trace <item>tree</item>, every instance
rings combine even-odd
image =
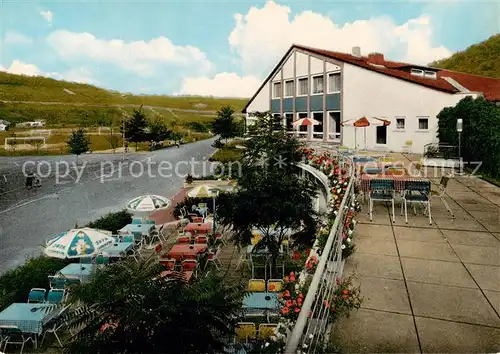
[[[113,128],[112,127],[110,132],[106,137],[106,138],[110,145],[113,150],[113,154],[114,153],[119,144],[120,138],[117,134],[113,132]]]
[[[36,151],[38,153],[41,147],[45,144],[44,140],[38,139],[30,139],[28,142]]]
[[[77,329],[82,328],[71,340],[65,349],[69,353],[207,353],[221,352],[224,345],[224,339],[232,335],[239,318],[244,291],[241,286],[226,286],[219,276],[200,277],[188,285],[181,274],[166,278],[158,277],[163,268],[155,259],[137,261],[124,260],[97,271],[91,281],[72,288],[69,301],[77,306],[61,320],[68,321],[69,328]]]
[[[235,136],[238,131],[240,130],[237,124],[234,120],[234,116],[235,110],[230,106],[225,106],[217,111],[217,117],[212,123],[212,132],[217,135],[226,140]]]
[[[286,235],[288,229],[306,232],[310,242],[315,233],[316,217],[312,202],[317,193],[317,185],[307,179],[300,177],[297,165],[303,158],[300,142],[294,137],[286,133],[281,126],[277,126],[274,118],[268,114],[261,114],[257,123],[250,132],[250,139],[247,143],[242,164],[241,174],[238,179],[238,188],[235,193],[221,195],[218,202],[217,215],[221,223],[225,225],[233,225],[236,242],[244,246],[250,243],[251,229],[256,228],[264,235],[261,241],[253,249],[257,250],[266,246],[272,256],[274,266],[279,253],[279,248]],[[304,242],[303,238],[295,241]]]
[[[158,141],[163,141],[168,138],[170,132],[166,126],[164,119],[160,117],[157,117],[148,122],[149,137],[149,140]]]
[[[69,149],[69,153],[76,155],[76,162],[78,165],[78,156],[89,151],[90,139],[86,136],[83,128],[80,128],[76,131],[72,132],[71,136],[67,142]]]
[[[18,142],[17,137],[15,132],[14,131],[11,135],[12,140],[11,138],[8,142],[8,146],[9,145],[13,153],[15,153]]]
[[[169,135],[170,135],[169,138],[175,141],[173,142],[177,145],[182,141],[183,135],[181,132],[176,132],[172,131]]]
[[[145,130],[146,130],[148,123],[146,115],[142,110],[142,105],[138,110],[134,108],[131,118],[124,122],[125,138],[126,139],[131,142],[135,142],[136,151],[138,142],[144,141],[146,138]]]

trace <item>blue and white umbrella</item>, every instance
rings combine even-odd
[[[144,196],[137,197],[131,200],[127,203],[126,208],[130,211],[134,213],[141,213],[139,212],[151,213],[158,210],[168,208],[171,204],[170,199],[161,196],[155,195],[142,195]]]
[[[104,249],[114,244],[115,240],[111,237],[111,233],[108,231],[100,230],[89,228],[81,228],[77,229],[72,229],[58,235],[53,239],[48,241],[44,250],[44,254],[51,257],[63,259],[70,258],[78,258],[95,256]]]

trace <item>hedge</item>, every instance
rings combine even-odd
[[[464,163],[475,162],[482,162],[477,174],[487,174],[493,177],[500,177],[500,108],[493,103],[487,101],[481,97],[474,99],[470,97],[466,97],[459,102],[456,106],[444,108],[438,115],[438,137],[441,144],[458,145],[458,133],[456,130],[456,123],[458,118],[463,118],[463,130],[461,138],[461,153]]]

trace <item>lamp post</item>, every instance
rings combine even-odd
[[[462,171],[462,165],[461,146],[461,134],[463,130],[463,120],[462,118],[458,118],[457,120],[456,129],[458,133],[458,148],[459,158],[460,170],[460,174]]]
[[[122,117],[122,161],[124,161],[125,157],[125,119],[126,118]]]
[[[216,224],[216,216],[215,201],[217,194],[218,196],[219,189],[213,188],[209,189],[209,191],[212,195],[213,205],[213,223],[212,231],[215,236]]]

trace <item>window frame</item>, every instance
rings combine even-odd
[[[294,89],[294,81],[296,80],[290,79],[288,80],[284,80],[284,85],[283,96],[284,98],[288,98],[293,97]],[[287,84],[290,83],[292,84],[291,95],[287,95]]]
[[[396,130],[399,131],[404,131],[406,128],[406,117],[400,116],[396,117],[395,116]],[[398,125],[398,120],[402,120],[403,122],[403,126],[401,129]]]
[[[425,117],[423,116],[421,117],[417,117],[418,122],[418,126],[417,130],[425,132],[430,130],[429,117]],[[427,122],[427,128],[421,128],[420,125],[421,120],[426,120]]]
[[[277,81],[272,83],[272,98],[274,99],[278,99],[282,98],[283,90],[281,83],[281,81]],[[280,85],[279,96],[276,96],[276,88],[275,90],[276,85]]]
[[[331,72],[327,74],[327,81],[328,79],[327,88],[327,93],[329,94],[340,93],[341,91],[341,71],[337,71],[335,72]],[[333,91],[331,88],[330,81],[330,77],[334,75],[338,75],[340,79],[339,84],[339,90]]]
[[[300,77],[296,79],[297,83],[296,86],[296,97],[303,97],[308,95],[309,87],[309,77],[305,76],[306,77]],[[300,93],[300,89],[301,85],[300,84],[301,80],[306,80],[306,86],[305,84],[306,90],[307,91],[303,94]]]
[[[424,70],[420,69],[413,68],[410,70],[410,74],[414,76],[416,76],[423,77],[425,73],[424,74]]]
[[[311,75],[311,81],[310,94],[313,95],[323,95],[325,92],[325,78],[323,74],[318,74],[320,75]],[[320,92],[314,92],[314,83],[316,78],[322,78],[323,81],[322,86],[322,91]]]

